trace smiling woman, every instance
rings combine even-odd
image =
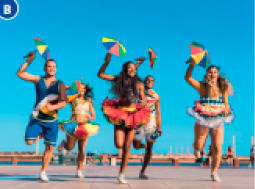
[[[223,123],[231,123],[234,118],[233,114],[228,103],[228,98],[229,94],[233,91],[232,87],[228,81],[224,78],[219,76],[219,71],[216,66],[211,66],[207,69],[206,74],[204,78],[204,82],[199,82],[192,78],[192,72],[195,65],[195,62],[193,58],[190,59],[191,64],[188,69],[186,75],[186,81],[199,92],[200,96],[200,100],[196,101],[193,109],[188,108],[187,111],[191,116],[195,117],[196,121],[194,128],[195,136],[195,140],[193,145],[194,149],[194,153],[197,158],[200,158],[200,152],[204,146],[209,131],[211,136],[212,158],[213,162],[212,173],[212,179],[215,181],[221,181],[217,173],[217,169],[219,165],[223,141]]]

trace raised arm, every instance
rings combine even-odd
[[[109,63],[111,58],[111,53],[108,53],[105,58],[105,62],[100,69],[97,75],[98,77],[109,81],[113,81],[115,80],[115,76],[109,75],[105,73],[105,70]]]
[[[192,77],[192,72],[195,66],[195,61],[191,58],[190,57],[190,62],[191,62],[189,67],[186,73],[186,74],[185,78],[187,82],[199,92],[200,92],[201,84],[201,83],[193,78]]]
[[[156,120],[158,132],[160,133],[161,136],[161,116],[160,101],[160,97],[158,97],[158,101],[157,99],[155,106],[156,110]]]
[[[90,115],[88,115],[88,119],[91,120],[95,120],[95,110],[93,104],[93,103],[90,99],[89,104]]]
[[[32,52],[31,51],[28,57],[28,59],[21,67],[17,72],[16,75],[20,78],[26,81],[30,81],[35,83],[36,85],[37,80],[38,82],[39,76],[40,75],[33,75],[27,72],[25,72],[27,68],[31,63],[34,59],[36,55],[36,51]]]
[[[139,58],[137,64],[135,64],[135,65],[137,69],[140,65],[141,64],[144,62],[145,58]]]

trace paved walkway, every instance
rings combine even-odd
[[[119,185],[116,179],[119,167],[101,166],[85,166],[83,172],[86,178],[80,179],[74,177],[75,166],[50,166],[47,173],[50,179],[50,183],[41,183],[38,179],[38,174],[40,170],[40,166],[0,166],[0,189],[77,189],[131,189],[162,189],[166,188],[175,189],[196,189],[200,188],[205,189],[250,189],[254,188],[254,169],[250,168],[221,168],[218,172],[222,181],[220,182],[212,182],[210,176],[210,168],[190,167],[170,167],[152,166],[148,168],[147,173],[151,180],[139,180],[138,177],[140,167],[136,166],[129,166],[126,171],[125,175],[128,182],[128,185]]]

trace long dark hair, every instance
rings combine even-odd
[[[135,99],[138,95],[138,91],[136,89],[136,83],[142,80],[136,75],[133,77],[132,78],[128,76],[128,68],[129,64],[134,64],[130,61],[128,61],[122,66],[122,70],[120,73],[112,83],[111,92],[120,98],[124,99],[129,100]]]
[[[212,65],[208,67],[206,71],[206,72],[211,69],[214,68],[218,70],[219,77],[217,79],[217,85],[218,85],[220,90],[222,94],[227,90],[229,89],[229,83],[228,83],[226,78],[224,76],[220,75],[219,70],[219,68],[215,67],[217,66]],[[204,80],[205,81],[204,84],[206,88],[209,87],[209,83],[208,85],[206,78],[207,75],[205,75]]]
[[[85,85],[86,89],[86,91],[83,97],[85,98],[83,99],[89,100],[90,99],[94,99],[94,97],[93,88],[88,86],[90,85],[88,84],[81,83],[83,84],[81,85]]]

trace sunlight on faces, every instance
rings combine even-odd
[[[217,68],[213,68],[215,67],[211,68],[207,71],[206,75],[209,80],[214,82],[217,81],[219,75],[218,72]]]
[[[155,84],[154,79],[153,77],[148,77],[145,82],[145,85],[147,89],[152,89],[154,85]]]
[[[48,61],[45,66],[44,68],[44,72],[45,71],[47,75],[52,76],[54,76],[55,75],[57,70],[56,67],[56,62],[54,61]]]
[[[86,86],[87,85],[83,84],[82,83],[80,92],[81,96],[82,96],[86,94]]]
[[[136,75],[137,69],[136,71],[136,66],[132,63],[131,62],[128,66],[127,74],[131,77],[134,77]]]

